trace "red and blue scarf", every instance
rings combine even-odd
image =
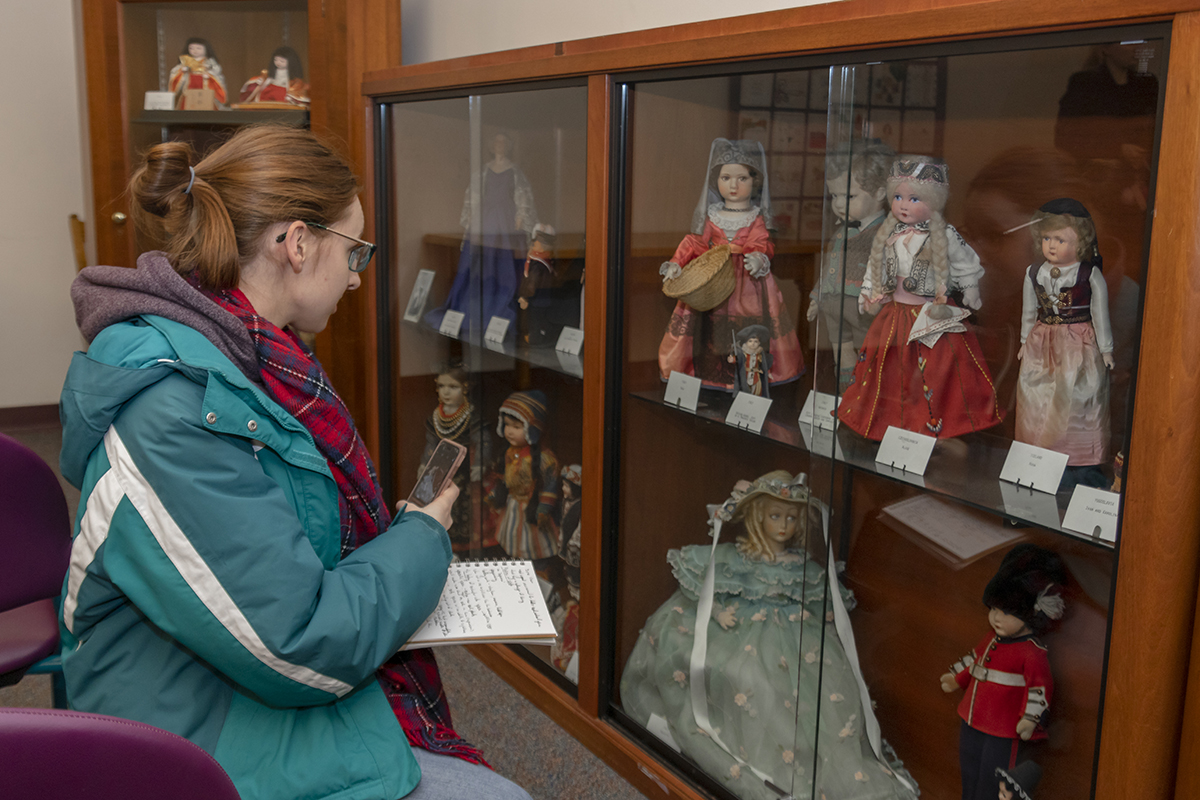
[[[255,345],[262,381],[268,394],[308,429],[318,450],[325,456],[340,493],[341,549],[342,557],[388,528],[391,520],[371,459],[345,405],[311,351],[293,331],[279,328],[256,312],[247,297],[237,288],[216,292],[201,290],[215,303],[238,318],[247,328]],[[410,743],[436,753],[456,756],[470,762],[487,765],[479,751],[467,743],[453,731],[449,708],[432,650],[422,649],[397,653],[378,669],[377,676]]]

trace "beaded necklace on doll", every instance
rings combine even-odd
[[[435,430],[440,438],[447,439],[456,439],[465,428],[469,421],[472,408],[470,402],[464,401],[453,414],[446,415],[440,402],[435,412],[433,419]]]

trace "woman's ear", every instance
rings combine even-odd
[[[306,258],[310,256],[316,242],[311,230],[302,221],[294,221],[288,225],[282,244],[283,244],[285,257],[291,270],[297,274],[301,272]]]

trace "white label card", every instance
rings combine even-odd
[[[1119,494],[1095,488],[1076,485],[1062,525],[1063,528],[1092,536],[1098,535],[1101,540],[1115,543],[1120,501]]]
[[[465,313],[449,310],[445,312],[439,331],[442,334],[454,338],[458,338],[465,317]]]
[[[174,93],[169,91],[146,91],[144,97],[144,110],[174,110]]]
[[[1058,528],[1060,523],[1057,501],[1055,496],[1029,488],[1024,485],[1018,486],[1012,483],[1001,481],[999,482],[1005,513],[1009,516],[1053,529]]]
[[[434,271],[429,269],[423,269],[418,272],[403,317],[405,321],[418,322],[424,309],[435,275]]]
[[[580,355],[583,344],[584,334],[581,329],[568,326],[564,326],[556,345],[556,350],[566,352],[575,355]]]
[[[726,418],[727,424],[759,433],[772,403],[771,399],[749,394],[744,392],[737,392]]]
[[[814,426],[818,428],[833,430],[836,426],[836,411],[840,400],[837,396],[817,391],[810,391],[799,416],[799,425],[803,428],[807,426]]]
[[[671,371],[664,396],[665,403],[689,410],[694,413],[697,409],[699,394],[701,387],[701,379],[676,371]]]
[[[893,469],[924,475],[929,459],[937,440],[933,437],[889,425],[875,458],[876,462],[889,466]]]
[[[646,725],[646,729],[657,737],[678,753],[681,749],[674,739],[671,733],[666,719],[660,715],[652,713]]]
[[[1068,456],[1062,453],[1038,447],[1014,440],[1011,446],[999,479],[1051,494],[1056,493],[1067,464]]]
[[[485,331],[485,341],[489,342],[502,343],[506,336],[511,320],[493,315]]]
[[[834,430],[826,429],[802,422],[799,427],[806,447],[811,453],[827,458],[832,456],[835,460],[844,461],[845,457]]]

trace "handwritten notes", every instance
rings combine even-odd
[[[401,650],[445,644],[460,644],[490,641],[548,645],[554,642],[556,634],[531,561],[479,561],[451,563],[443,594],[436,609]]]
[[[937,440],[931,437],[889,425],[875,458],[876,462],[892,468],[923,475]]]
[[[1000,475],[1001,480],[1032,488],[1044,492],[1052,494],[1056,493],[1064,471],[1067,465],[1068,455],[1014,440],[1011,446]]]
[[[439,329],[441,334],[454,338],[458,338],[465,317],[465,313],[451,310],[446,311]]]
[[[749,430],[755,433],[760,433],[772,402],[770,399],[738,391],[726,417],[726,424]]]
[[[1062,524],[1063,528],[1099,538],[1104,541],[1115,543],[1117,525],[1120,508],[1120,494],[1095,488],[1078,485],[1075,489]]]
[[[694,413],[697,409],[701,383],[701,379],[676,371],[671,371],[664,396],[664,402],[690,411]]]

